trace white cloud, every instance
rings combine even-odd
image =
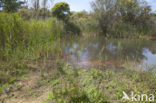
[[[156,11],[156,0],[146,0],[148,4],[152,7],[152,11]]]

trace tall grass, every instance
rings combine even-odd
[[[48,42],[50,44],[55,40],[61,37],[61,33],[62,35],[64,31],[63,23],[59,22],[59,24],[55,18],[50,18],[45,21],[37,21],[33,20],[29,21],[23,21],[19,14],[13,14],[1,13],[0,20],[1,21],[0,28],[0,45],[1,55],[0,53],[1,58],[9,57],[13,52],[14,51],[20,48],[30,50],[31,48],[33,52],[33,49],[38,49],[39,51],[39,47],[43,47],[44,44],[44,48],[49,48]]]
[[[109,28],[108,32],[108,36],[112,37],[121,38],[139,38],[145,36],[150,36],[151,33],[152,35],[152,30],[150,30],[150,28],[146,26],[142,25],[134,25],[126,23],[117,23],[119,24],[114,24],[113,26]]]
[[[24,41],[24,37],[23,33],[24,31],[23,22],[22,18],[21,18],[17,15],[13,14],[1,13],[0,16],[0,53],[1,51],[0,57],[3,58],[3,57],[8,55],[10,51],[10,50],[14,49],[17,45],[23,43]]]
[[[64,32],[64,26],[62,22],[58,22],[55,18],[50,18],[44,21],[37,21],[33,20],[29,21],[24,21],[19,14],[16,13],[14,14],[0,13],[0,71],[1,69],[0,74],[4,75],[0,75],[0,79],[1,83],[0,86],[5,83],[8,83],[13,81],[16,80],[18,75],[22,74],[30,69],[31,68],[27,65],[30,63],[35,61],[39,61],[41,59],[50,55],[56,55],[53,53],[59,53],[60,50],[58,45],[60,41],[61,36]]]

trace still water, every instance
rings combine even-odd
[[[118,39],[106,39],[103,37],[93,37],[91,38],[79,38],[68,40],[66,40],[66,42],[64,46],[65,51],[64,56],[69,62],[77,64],[82,66],[98,68],[99,67],[115,68],[124,67],[124,69],[127,65],[126,64],[132,65],[135,66],[135,69],[140,69],[146,71],[152,70],[150,69],[156,70],[156,41],[148,40],[138,40]]]

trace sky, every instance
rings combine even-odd
[[[152,7],[152,11],[156,11],[156,0],[146,0],[151,7]]]
[[[91,1],[95,1],[93,0],[52,0],[54,1],[53,4],[53,5],[58,2],[67,2],[70,6],[71,11],[83,11],[81,10],[91,11],[92,10],[90,6]],[[155,11],[156,13],[156,0],[144,0],[148,2],[147,3],[151,6],[153,13]]]
[[[84,10],[89,11],[91,10],[90,3],[90,2],[94,0],[55,0],[54,3],[55,4],[57,2],[61,2],[62,1],[67,2],[70,6],[71,11],[80,11]],[[152,11],[156,11],[156,0],[144,0],[147,1],[148,4],[152,7]]]
[[[90,2],[94,0],[55,0],[54,3],[55,5],[55,3],[63,1],[68,3],[70,6],[71,11],[80,11],[84,10],[89,11],[91,10],[90,3]]]

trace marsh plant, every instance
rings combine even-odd
[[[52,75],[57,75],[57,78],[56,78],[51,82],[52,90],[49,94],[49,95],[45,100],[44,102],[47,103],[55,102],[58,103],[86,103],[108,103],[125,102],[123,101],[129,102],[127,103],[132,102],[129,98],[129,100],[125,99],[123,100],[124,95],[123,92],[128,94],[130,94],[132,90],[135,97],[133,101],[137,101],[139,99],[142,101],[146,101],[148,98],[144,95],[143,100],[142,98],[140,94],[144,94],[149,94],[149,99],[153,101],[155,93],[151,88],[153,88],[155,83],[156,83],[154,79],[155,77],[153,74],[149,73],[140,72],[128,71],[128,70],[117,72],[115,70],[108,68],[105,70],[89,69],[91,70],[85,69],[81,69],[81,67],[78,67],[72,66],[68,64],[60,64],[58,61],[57,65],[58,64],[57,72],[53,72],[54,74]],[[151,87],[145,87],[143,86],[147,83],[151,83]],[[154,94],[152,98],[150,94]],[[144,79],[140,79],[143,77],[144,75]],[[149,74],[151,75],[149,78]],[[139,94],[136,93],[141,93]]]
[[[134,66],[125,66],[126,63],[133,62],[136,64],[142,63],[146,58],[143,53],[144,51],[154,56],[155,50],[155,42],[145,40],[141,42],[136,38],[144,39],[155,38],[155,14],[151,13],[151,10],[144,0],[96,0],[91,3],[92,9],[90,13],[85,11],[79,12],[72,12],[68,3],[63,2],[57,3],[52,7],[51,11],[48,9],[46,4],[54,0],[41,0],[43,3],[43,8],[40,8],[40,0],[32,0],[32,8],[24,7],[24,2],[19,2],[16,0],[0,0],[0,102],[4,103],[4,99],[12,99],[12,97],[19,98],[19,96],[10,95],[16,91],[20,91],[24,96],[28,95],[23,92],[18,85],[20,81],[24,81],[23,79],[26,74],[30,74],[28,80],[35,82],[34,91],[30,88],[24,88],[26,92],[29,92],[28,96],[32,97],[33,92],[39,95],[37,91],[41,87],[47,85],[51,88],[48,97],[43,101],[46,103],[122,103],[123,91],[128,94],[130,94],[132,90],[134,93],[149,94],[156,95],[156,79],[155,81],[156,76],[154,72],[155,67],[149,68],[148,71],[134,70]],[[93,66],[78,65],[81,61],[89,64],[93,64]],[[32,74],[35,74],[37,81],[33,81]],[[117,64],[121,61],[122,66]],[[109,63],[115,60],[115,63]],[[129,39],[134,39],[131,41],[127,40]],[[116,64],[111,66],[108,64],[112,64]],[[95,68],[98,64],[99,68]],[[8,97],[4,97],[5,94]],[[130,100],[125,102],[131,102]]]

